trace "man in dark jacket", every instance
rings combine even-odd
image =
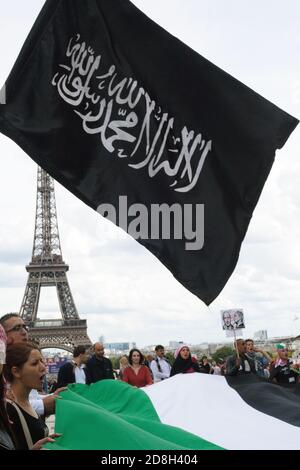
[[[86,364],[88,359],[88,355],[87,350],[85,346],[75,346],[73,353],[73,361],[67,363],[60,367],[58,374],[57,387],[64,387],[72,383],[86,383],[86,377],[84,365]]]
[[[233,355],[228,357],[226,365],[226,375],[232,376],[250,374],[257,374],[257,366],[254,360],[246,356],[246,343],[243,339],[239,339],[234,342],[235,347],[238,351],[238,354],[234,353]]]
[[[111,361],[107,358],[104,357],[104,346],[100,343],[96,343],[93,348],[94,352],[93,356],[88,360],[86,367],[86,383],[89,384],[94,383],[100,380],[107,379],[114,379]]]
[[[278,358],[271,364],[270,370],[270,381],[286,387],[294,387],[299,379],[298,371],[293,367],[293,363],[289,360],[288,353],[288,348],[283,344],[281,343],[276,345]]]
[[[200,373],[204,373],[209,374],[211,371],[211,367],[208,361],[208,360],[207,356],[203,356],[199,364],[200,366]]]

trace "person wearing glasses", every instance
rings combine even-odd
[[[29,329],[22,318],[18,314],[14,313],[10,313],[5,315],[0,318],[0,324],[4,328],[7,338],[7,346],[20,343],[28,343],[28,333]],[[38,394],[37,390],[33,389],[30,394],[30,401],[31,405],[36,412],[40,416],[48,416],[55,413],[55,402],[58,397],[59,392],[66,388],[61,389],[57,389],[53,394],[45,396]]]
[[[14,344],[12,343],[27,342],[28,340],[28,333],[29,329],[21,317],[17,314],[13,313],[9,313],[0,318],[0,323],[5,330],[7,337],[7,345]]]
[[[242,339],[237,339],[234,344],[236,351],[233,355],[229,356],[226,363],[226,375],[233,376],[251,374],[257,374],[257,365],[255,361],[251,358],[246,355],[246,342]]]

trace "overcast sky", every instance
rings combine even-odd
[[[157,343],[168,344],[169,340],[181,340],[191,343],[222,341],[225,337],[221,329],[220,309],[239,307],[244,309],[246,325],[245,336],[252,336],[255,331],[267,328],[269,336],[300,334],[300,126],[298,126],[282,150],[277,152],[275,162],[260,199],[243,244],[238,265],[225,288],[209,308],[177,282],[159,261],[136,242],[56,183],[57,212],[64,259],[70,266],[69,282],[80,316],[88,320],[88,333],[93,341],[103,334],[107,342],[134,341],[140,346]],[[199,0],[134,0],[135,4],[155,21],[211,61],[295,117],[300,117],[300,2],[296,0],[243,0],[217,0],[210,2]],[[33,239],[36,187],[36,165],[17,145],[0,134],[1,173],[0,180],[0,314],[19,310],[27,278],[25,264],[30,261]],[[0,84],[4,82],[35,19],[44,2],[39,0],[1,2],[0,19]],[[42,290],[39,318],[58,318],[58,303],[53,287]]]

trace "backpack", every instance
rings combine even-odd
[[[161,374],[162,372],[161,367],[157,356],[156,355],[155,359],[154,359],[157,364],[158,370]],[[164,357],[163,360],[169,364],[170,369],[171,371],[171,366],[168,360]]]

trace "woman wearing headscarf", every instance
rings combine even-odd
[[[180,345],[174,353],[175,361],[172,367],[170,375],[171,376],[182,373],[189,373],[200,372],[200,368],[198,363],[196,359],[192,358],[189,347],[186,345]]]

